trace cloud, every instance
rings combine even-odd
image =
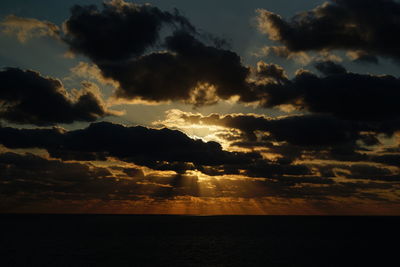
[[[63,25],[64,31],[63,40],[69,44],[71,51],[75,53],[79,53],[87,56],[97,64],[102,63],[118,61],[125,61],[141,55],[149,48],[156,45],[160,37],[160,32],[163,27],[167,26],[171,28],[183,28],[192,31],[196,30],[185,17],[181,16],[177,10],[173,13],[162,11],[156,7],[147,4],[143,5],[118,0],[105,2],[101,11],[94,5],[84,6],[76,5],[71,8],[71,15]],[[98,30],[99,25],[102,25],[102,31]]]
[[[207,34],[199,34],[195,27],[183,16],[176,9],[172,12],[163,11],[156,7],[148,4],[141,5],[121,0],[105,1],[101,10],[95,5],[84,6],[76,5],[71,8],[71,16],[64,22],[60,36],[70,49],[69,53],[80,54],[89,58],[94,64],[81,63],[71,70],[78,76],[89,76],[103,83],[110,84],[116,87],[115,96],[120,99],[153,103],[161,103],[173,101],[199,106],[209,105],[238,96],[245,102],[252,102],[257,100],[250,91],[251,87],[246,86],[250,73],[250,69],[242,64],[240,56],[230,50],[222,48],[227,45],[224,40],[216,38]],[[98,31],[98,25],[103,25],[102,31]]]
[[[191,139],[182,132],[165,129],[157,130],[138,126],[134,127],[126,127],[111,123],[103,122],[91,124],[88,128],[72,131],[61,131],[57,129],[18,129],[6,127],[0,129],[0,142],[10,148],[42,148],[47,150],[52,157],[68,160],[103,160],[107,157],[114,157],[124,161],[130,162],[156,169],[166,169],[166,165],[171,170],[175,170],[177,166],[173,163],[191,163],[195,165],[207,165],[211,166],[227,164],[246,164],[260,158],[259,154],[251,153],[236,153],[224,151],[218,143]],[[184,167],[187,165],[179,165]]]
[[[400,79],[389,75],[381,75],[359,74],[348,72],[338,64],[331,62],[325,62],[323,63],[318,63],[317,67],[324,75],[318,76],[308,71],[299,70],[293,79],[280,84],[274,83],[269,83],[257,85],[259,92],[259,98],[264,102],[263,107],[275,107],[281,105],[292,105],[298,109],[316,113],[329,114],[342,119],[358,121],[397,121],[400,117],[400,113],[397,107],[397,100],[400,96]]]
[[[111,157],[125,162],[147,167],[154,170],[171,171],[181,174],[197,170],[209,175],[247,174],[253,177],[280,177],[284,175],[301,175],[310,174],[310,170],[306,166],[283,161],[279,162],[263,159],[259,153],[253,152],[231,152],[223,150],[220,144],[213,142],[206,142],[190,138],[182,132],[165,128],[160,130],[141,127],[129,127],[105,122],[92,124],[87,128],[81,130],[67,131],[56,128],[52,129],[19,129],[7,127],[0,128],[0,143],[11,149],[24,149],[39,148],[47,150],[51,157],[66,160],[95,161],[104,161]]]
[[[136,184],[140,177],[131,176],[130,179],[118,180],[108,168],[98,167],[91,164],[86,164],[74,162],[64,162],[57,160],[46,159],[30,153],[20,154],[10,152],[0,154],[0,181],[1,185],[0,192],[0,196],[10,199],[19,199],[19,202],[34,201],[53,201],[54,199],[63,200],[78,200],[101,199],[105,200],[118,199],[133,199],[137,198],[132,191],[141,192]]]
[[[342,66],[338,64],[331,61],[322,61],[324,62],[319,62],[315,64],[315,67],[318,71],[327,76],[331,75],[335,75],[346,74],[347,72],[347,70]]]
[[[40,157],[29,153],[23,154],[11,153],[0,153],[0,197],[7,200],[1,202],[1,209],[13,210],[20,206],[31,205],[36,206],[43,202],[60,207],[72,201],[86,206],[90,201],[104,201],[110,205],[116,201],[136,201],[140,203],[145,199],[162,205],[166,200],[171,200],[181,197],[197,197],[204,199],[229,197],[237,200],[267,198],[274,200],[281,198],[288,200],[293,199],[334,200],[339,197],[354,198],[365,201],[371,200],[390,201],[390,198],[382,197],[381,191],[387,192],[398,189],[395,183],[359,182],[337,182],[330,178],[310,176],[306,177],[288,176],[271,179],[255,179],[239,177],[233,179],[225,177],[200,179],[195,175],[165,174],[150,173],[145,175],[140,169],[115,166],[107,168],[97,167],[89,163],[64,162]],[[122,170],[125,174],[116,174],[115,169]]]
[[[276,118],[271,118],[264,116],[252,114],[229,114],[225,115],[211,114],[207,116],[203,116],[199,114],[188,113],[176,110],[172,110],[168,114],[169,119],[165,121],[166,125],[173,126],[174,121],[178,123],[183,121],[183,123],[209,126],[214,125],[230,128],[237,129],[244,133],[247,140],[255,142],[259,141],[270,142],[286,142],[292,145],[306,147],[313,149],[334,147],[338,145],[347,145],[351,147],[356,146],[356,141],[365,141],[366,135],[362,132],[372,132],[372,128],[367,124],[357,123],[338,119],[332,116],[326,115],[318,115],[314,114],[289,116]],[[264,132],[264,134],[258,134],[258,132]]]
[[[79,163],[68,163],[57,160],[49,160],[29,153],[25,154],[20,154],[9,152],[7,153],[0,154],[0,164],[2,180],[25,179],[32,180],[36,179],[41,182],[50,181],[66,182],[89,181],[92,179],[102,179],[112,176],[108,169],[104,168],[91,168],[92,166]]]
[[[263,9],[258,9],[258,26],[261,31],[269,36],[271,40],[276,41],[282,44],[291,52],[312,51],[347,50],[363,51],[363,53],[370,55],[369,61],[376,61],[371,56],[380,56],[389,57],[397,60],[400,58],[399,39],[397,38],[400,25],[398,18],[400,14],[400,4],[393,0],[337,0],[327,2],[309,11],[302,12],[293,17],[289,20],[286,20],[279,15]]]
[[[257,74],[259,78],[264,79],[262,78],[268,79],[272,79],[272,81],[274,81],[278,83],[285,83],[288,79],[288,77],[284,69],[280,66],[272,63],[268,64],[262,61],[261,61],[257,63]]]
[[[86,79],[93,80],[103,85],[110,85],[114,87],[118,87],[120,85],[111,79],[107,79],[102,75],[101,71],[97,66],[97,65],[84,62],[81,61],[75,66],[70,69],[70,70],[72,74],[68,79],[78,78],[82,78]]]
[[[247,90],[246,80],[250,70],[241,64],[241,58],[233,52],[210,46],[205,45],[189,33],[180,31],[166,38],[166,46],[170,52],[155,52],[127,62],[112,64],[104,64],[98,65],[105,77],[114,79],[119,82],[121,86],[116,92],[118,97],[129,99],[137,98],[150,101],[179,101],[196,105],[214,104],[220,99],[227,99],[236,95],[244,95]]]
[[[390,141],[390,139],[383,139],[379,127],[370,122],[366,123],[343,120],[327,115],[307,114],[274,118],[253,114],[229,114],[225,115],[213,114],[206,116],[178,110],[170,110],[167,114],[167,119],[156,123],[190,131],[190,127],[199,128],[197,127],[213,128],[216,135],[229,144],[225,147],[232,150],[258,151],[272,162],[267,163],[260,161],[255,161],[243,170],[242,174],[253,177],[277,177],[272,173],[279,173],[280,170],[284,170],[282,176],[286,177],[295,170],[297,177],[304,178],[310,175],[326,177],[338,177],[333,169],[337,168],[346,170],[347,178],[388,181],[399,181],[397,170],[393,173],[393,166],[398,166],[400,158],[398,152],[382,151],[378,149],[382,144]],[[226,168],[216,172],[220,176],[222,172],[229,173],[230,169]],[[208,170],[207,175],[212,175],[216,168]],[[338,165],[332,165],[334,161]],[[315,168],[319,169],[317,174]]]
[[[7,15],[0,23],[0,31],[6,34],[16,35],[20,42],[25,42],[30,39],[36,37],[48,36],[54,38],[58,39],[60,34],[60,30],[58,26],[50,22],[46,21],[41,21],[36,19],[30,18],[24,18],[13,15]]]
[[[31,154],[9,153],[0,154],[0,182],[2,186],[0,190],[0,196],[4,195],[11,198],[17,198],[21,196],[24,200],[50,200],[54,199],[65,200],[75,199],[80,200],[100,199],[107,200],[134,200],[144,196],[156,199],[167,199],[179,196],[210,197],[236,197],[253,198],[273,195],[287,198],[300,197],[295,193],[297,185],[302,185],[308,189],[302,189],[310,195],[315,195],[318,191],[317,186],[322,185],[335,187],[333,180],[325,178],[288,176],[277,179],[260,180],[248,178],[241,178],[231,179],[223,177],[216,179],[207,179],[200,181],[197,176],[193,175],[170,174],[166,175],[149,174],[145,175],[139,170],[130,168],[125,170],[129,176],[120,175],[116,176],[110,168],[97,167],[90,164],[76,163],[47,159]],[[353,189],[348,194],[355,194],[357,190]],[[254,171],[265,171],[260,168]],[[333,196],[338,193],[332,193],[328,194]]]
[[[7,68],[0,71],[0,119],[14,123],[23,124],[46,125],[52,125],[58,123],[72,123],[76,121],[84,121],[89,122],[113,114],[112,111],[107,110],[99,96],[89,90],[76,91],[75,96],[68,94],[59,80],[41,75],[37,72],[29,70],[23,70],[16,68]]]
[[[162,102],[175,101],[201,106],[215,104],[221,99],[228,99],[239,94],[244,99],[248,89],[246,82],[250,70],[241,64],[241,59],[236,53],[222,48],[225,42],[216,38],[200,35],[192,24],[176,10],[172,13],[161,10],[154,6],[129,3],[121,0],[104,3],[103,9],[99,10],[96,6],[74,6],[71,10],[71,16],[64,24],[64,35],[63,39],[69,46],[72,52],[83,54],[92,60],[97,66],[104,78],[118,82],[116,97],[128,100],[155,102]],[[97,25],[108,25],[99,33]],[[211,44],[204,43],[200,39],[207,39]]]
[[[312,164],[312,166],[319,169],[321,174],[319,175],[322,177],[332,177],[345,178],[349,180],[356,181],[360,180],[369,181],[378,181],[391,183],[395,184],[399,184],[400,180],[400,174],[398,168],[393,168],[393,166],[387,165],[377,164],[376,162],[368,161],[369,160],[373,160],[380,156],[364,154],[364,161],[354,162],[343,162],[327,161],[323,164]],[[384,188],[389,185],[382,183],[382,187]]]
[[[400,182],[400,177],[399,173],[393,173],[390,169],[379,167],[381,166],[373,166],[366,164],[353,164],[355,165],[347,166],[346,170],[343,174],[344,176],[348,178],[359,179],[376,180],[381,181],[396,182]]]
[[[168,12],[147,4],[141,5],[121,0],[104,2],[103,7],[75,5],[60,31],[59,27],[47,21],[9,16],[0,23],[0,31],[16,35],[22,43],[34,37],[45,36],[59,39],[69,46],[69,53],[87,57],[91,63],[81,62],[71,70],[75,77],[92,80],[115,87],[115,96],[123,100],[161,103],[173,101],[199,106],[211,105],[223,100],[237,99],[241,103],[257,103],[262,107],[296,109],[305,114],[273,118],[252,114],[203,115],[175,111],[167,127],[193,126],[207,129],[210,134],[202,140],[191,138],[179,131],[168,129],[153,129],[137,126],[125,126],[106,122],[94,123],[84,129],[66,130],[59,127],[30,129],[22,129],[0,126],[0,198],[18,204],[44,202],[63,203],[100,200],[106,202],[139,200],[136,205],[148,202],[168,204],[168,200],[192,198],[196,200],[233,198],[237,200],[267,198],[271,201],[306,200],[331,202],[343,198],[359,201],[382,201],[399,203],[399,152],[380,145],[399,130],[400,115],[396,102],[399,97],[399,79],[388,75],[367,75],[352,73],[333,61],[340,61],[331,51],[347,50],[347,56],[354,61],[378,63],[378,56],[398,58],[398,48],[394,34],[397,29],[398,4],[388,0],[372,1],[338,0],[301,14],[289,22],[273,12],[259,11],[260,29],[282,45],[265,48],[263,52],[296,59],[304,64],[316,61],[315,67],[319,74],[300,69],[292,79],[281,66],[260,61],[254,69],[244,65],[239,55],[229,49],[224,40],[201,34],[179,11]],[[90,122],[116,113],[107,109],[96,86],[84,81],[82,90],[68,92],[59,80],[28,70],[8,68],[0,71],[0,119],[8,123],[48,126],[60,123]],[[26,151],[44,154],[41,158]],[[205,140],[221,140],[225,150],[219,143]],[[1,208],[11,203],[2,201]],[[375,15],[384,18],[372,20]]]

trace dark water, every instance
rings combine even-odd
[[[0,249],[1,253],[0,266],[224,266],[362,266],[366,265],[385,266],[399,266],[400,223],[400,217],[273,217],[231,216],[209,217],[175,216],[63,215],[0,215]]]

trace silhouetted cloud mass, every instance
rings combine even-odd
[[[315,67],[318,71],[327,76],[331,75],[346,74],[347,72],[347,70],[342,66],[334,62],[330,61],[322,61],[324,62],[319,62],[315,64]]]
[[[309,11],[305,11],[298,14],[290,19],[286,20],[279,15],[263,9],[258,10],[259,29],[268,35],[270,39],[279,42],[292,52],[309,51],[346,50],[363,51],[356,59],[372,62],[376,62],[375,56],[380,56],[389,57],[399,61],[400,53],[398,33],[400,29],[400,23],[398,18],[400,15],[400,4],[393,0],[336,0],[334,1],[329,1]]]
[[[179,31],[166,38],[166,46],[170,52],[159,52],[146,55],[135,60],[119,64],[99,65],[105,76],[120,82],[121,86],[117,92],[117,96],[129,99],[139,98],[152,101],[166,101],[170,100],[181,101],[197,105],[213,104],[221,98],[227,99],[235,95],[240,95],[247,90],[246,79],[249,73],[249,69],[241,64],[241,58],[233,52],[206,45],[187,32]]]
[[[397,120],[400,118],[400,113],[397,107],[397,100],[400,96],[400,80],[394,76],[388,75],[381,75],[359,74],[348,72],[341,66],[332,62],[317,63],[317,68],[324,76],[319,76],[308,71],[298,71],[295,77],[282,83],[267,83],[263,85],[258,85],[258,90],[265,107],[273,107],[285,104],[293,105],[294,107],[311,112],[330,114],[341,119],[362,121]]]
[[[349,121],[341,120],[328,115],[316,115],[290,116],[279,118],[270,118],[263,116],[239,114],[231,114],[223,116],[216,114],[205,116],[181,113],[178,119],[183,119],[189,123],[193,123],[209,125],[218,125],[230,128],[238,129],[246,134],[249,139],[253,141],[257,140],[256,131],[264,131],[270,134],[262,137],[264,141],[268,140],[273,141],[285,141],[293,145],[315,148],[319,146],[323,148],[346,144],[350,146],[355,145],[356,141],[361,141],[364,137],[361,132],[373,131],[373,128],[369,128],[369,125],[360,123],[356,124]]]
[[[120,86],[116,93],[117,97],[128,99],[139,99],[149,101],[179,101],[199,106],[216,103],[220,99],[227,99],[236,95],[244,95],[247,89],[246,82],[250,69],[242,65],[240,57],[234,52],[221,48],[221,41],[214,40],[208,45],[199,40],[200,36],[190,22],[177,11],[173,13],[160,10],[156,7],[125,2],[121,0],[105,3],[101,11],[95,6],[76,6],[71,9],[71,16],[65,23],[65,42],[69,44],[71,51],[82,54],[90,58],[99,68],[104,76],[119,82]],[[97,25],[108,25],[99,33]],[[166,37],[161,34],[162,29],[168,29]]]
[[[193,140],[181,132],[167,129],[156,130],[138,126],[134,127],[126,127],[112,123],[102,122],[91,124],[87,129],[71,131],[64,131],[56,128],[52,129],[19,129],[7,127],[0,128],[0,143],[10,148],[42,148],[47,150],[52,157],[68,160],[103,160],[107,157],[115,157],[122,160],[156,168],[166,163],[185,162],[202,165],[245,164],[260,157],[255,153],[238,153],[223,151],[220,145],[214,141],[206,143],[201,140]]]
[[[111,114],[106,108],[99,96],[87,90],[83,90],[79,92],[74,96],[68,94],[59,80],[48,77],[43,77],[37,72],[29,70],[23,70],[16,68],[7,68],[0,71],[0,118],[9,122],[21,124],[48,125],[59,123],[71,123],[77,121],[83,121],[90,122]]]
[[[103,3],[103,9],[99,10],[95,5],[84,6],[76,5],[71,8],[71,15],[64,24],[65,32],[64,40],[70,45],[70,49],[74,52],[84,54],[97,63],[103,63],[117,61],[124,61],[143,54],[147,48],[157,45],[160,37],[160,31],[165,26],[172,28],[183,28],[191,31],[195,31],[195,29],[186,18],[179,14],[177,10],[173,13],[162,11],[158,8],[147,4],[143,5],[118,0]],[[101,31],[98,30],[99,25],[103,25]]]

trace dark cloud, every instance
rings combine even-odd
[[[116,97],[128,100],[141,100],[155,102],[176,101],[199,106],[214,104],[222,99],[226,100],[234,96],[239,96],[243,102],[252,102],[257,100],[247,84],[247,80],[250,74],[250,68],[244,66],[239,55],[222,47],[227,47],[225,40],[214,37],[209,34],[199,34],[195,27],[183,16],[176,9],[172,12],[163,11],[156,7],[146,4],[142,5],[120,0],[114,0],[103,3],[102,10],[94,5],[84,6],[76,5],[71,8],[71,15],[64,23],[61,38],[69,47],[74,54],[82,54],[92,60],[99,69],[103,77],[117,82]],[[103,25],[101,31],[98,30],[99,25]]]
[[[107,196],[104,192],[112,193],[112,186],[115,182],[109,169],[96,167],[79,163],[68,163],[57,160],[49,160],[29,153],[24,155],[9,152],[0,154],[0,182],[1,184],[0,195],[4,194],[14,196],[20,193],[25,194],[33,194],[38,198],[43,192],[54,196],[60,194],[59,197],[65,198],[65,197],[85,199],[90,195],[103,198]],[[67,195],[74,193],[75,197]]]
[[[248,89],[246,80],[250,70],[241,64],[241,59],[236,53],[204,44],[192,35],[182,30],[166,38],[166,46],[169,52],[158,52],[149,54],[134,60],[112,64],[100,64],[99,66],[105,77],[118,81],[121,85],[117,92],[117,97],[128,99],[141,99],[151,101],[180,101],[196,105],[214,104],[220,99],[227,99],[236,95],[244,96]]]
[[[278,182],[285,183],[289,181],[284,177],[290,176],[299,178],[298,183],[308,176],[312,175],[312,171],[306,165],[302,164],[295,164],[291,161],[272,161],[261,159],[252,162],[244,163],[229,163],[224,165],[208,167],[199,166],[197,169],[206,174],[210,176],[237,175],[243,175],[247,177],[260,178],[265,178],[278,180]]]
[[[311,175],[312,173],[308,167],[304,165],[300,164],[283,163],[283,164],[278,163],[274,164],[266,164],[265,161],[259,161],[254,163],[247,167],[244,173],[246,175],[252,177],[280,178],[287,175],[292,176],[300,176]],[[285,181],[283,178],[282,181],[279,179],[280,182]]]
[[[326,178],[308,177],[299,177],[300,174],[307,174],[310,172],[303,166],[283,166],[267,164],[259,160],[247,173],[251,176],[258,177],[263,176],[274,179],[262,182],[248,178],[236,180],[226,179],[209,179],[200,182],[197,176],[180,174],[175,175],[171,174],[165,175],[150,174],[145,175],[141,169],[119,167],[101,168],[88,164],[63,162],[58,160],[45,159],[31,154],[22,155],[14,153],[0,154],[0,197],[8,197],[20,201],[55,200],[87,200],[91,199],[114,200],[134,200],[141,196],[146,196],[152,199],[167,199],[179,196],[210,197],[218,197],[225,196],[250,198],[271,195],[270,187],[274,187],[273,195],[279,196],[282,191],[291,191],[290,187],[300,184],[331,184],[332,180]],[[123,171],[124,175],[117,176],[108,169],[117,169]],[[235,169],[241,164],[233,164]],[[231,173],[228,171],[224,171],[222,175]],[[291,198],[289,194],[285,193],[286,197]],[[282,177],[283,174],[292,176]]]
[[[220,144],[213,142],[206,143],[201,140],[193,140],[181,132],[167,129],[158,130],[141,127],[128,127],[105,122],[92,124],[86,129],[71,131],[61,131],[57,129],[18,129],[7,127],[0,128],[0,144],[12,149],[21,148],[19,149],[39,148],[46,149],[52,157],[64,160],[84,160],[88,161],[95,160],[107,160],[107,157],[113,157],[119,160],[132,163],[162,171],[171,170],[181,175],[190,170],[198,170],[208,175],[243,174],[254,177],[279,177],[283,175],[300,175],[311,174],[309,169],[305,166],[300,164],[294,164],[290,161],[271,161],[263,159],[259,153],[230,152],[222,150]]]
[[[325,115],[308,115],[281,117],[275,119],[253,114],[233,114],[225,115],[213,114],[206,116],[174,111],[174,118],[181,123],[205,125],[215,125],[239,130],[244,134],[236,135],[236,139],[230,140],[230,146],[251,149],[257,148],[266,153],[275,155],[274,163],[266,163],[262,161],[255,161],[249,165],[241,173],[251,177],[280,177],[280,182],[283,182],[282,177],[293,175],[302,178],[315,174],[312,167],[317,168],[320,176],[328,178],[342,176],[352,179],[377,180],[391,182],[399,182],[399,176],[391,166],[399,166],[399,153],[379,153],[369,147],[382,144],[378,138],[379,132],[373,132],[377,128],[372,124],[338,119],[334,117]],[[232,167],[219,170],[213,169],[204,171],[209,175],[219,175],[223,173],[235,174],[236,169]],[[332,162],[343,162],[337,165],[328,165],[323,161]],[[308,164],[294,164],[299,161],[308,162]],[[341,168],[342,173],[333,171]]]
[[[322,62],[319,62],[315,64],[315,67],[318,71],[327,76],[331,75],[335,75],[346,74],[347,72],[347,70],[342,66],[338,64],[331,61],[326,61]]]
[[[373,155],[372,158],[373,161],[376,162],[389,165],[396,166],[400,166],[400,154],[381,154],[379,155]]]
[[[238,129],[246,134],[246,137],[251,141],[261,141],[256,135],[257,130],[270,133],[261,137],[263,141],[285,141],[292,145],[295,145],[314,148],[321,147],[325,148],[340,145],[345,145],[354,146],[358,140],[367,142],[364,135],[360,132],[371,130],[367,125],[338,119],[334,117],[326,115],[313,115],[291,116],[273,119],[264,116],[237,114],[223,115],[213,114],[206,116],[181,113],[177,119],[183,119],[189,123],[212,125],[218,125],[230,128]],[[372,141],[367,144],[369,145],[377,143]]]
[[[347,169],[351,174],[346,176],[348,177],[347,178],[359,179],[376,180],[392,182],[400,182],[400,175],[396,173],[394,173],[388,169],[380,167],[381,166],[373,166],[365,164],[356,164],[351,166]]]
[[[271,132],[275,140],[280,141],[285,141],[291,144],[302,146],[321,147],[330,147],[338,145],[347,145],[351,146],[355,144],[356,141],[361,139],[360,129],[357,129],[357,125],[352,124],[345,121],[339,120],[329,116],[309,115],[304,116],[294,116],[270,121]]]
[[[134,173],[130,172],[129,176],[117,177],[107,168],[98,167],[90,164],[67,162],[43,158],[36,155],[30,154],[4,153],[0,155],[0,197],[4,197],[8,199],[16,199],[19,203],[35,201],[72,200],[82,201],[83,200],[103,200],[107,201],[116,200],[137,200],[140,195],[149,195],[154,193],[160,187],[155,182],[157,178],[152,176],[148,177],[143,176],[143,173],[138,172]],[[154,182],[154,184],[147,185],[142,182]]]
[[[354,162],[335,164],[325,164],[320,166],[314,165],[321,170],[322,177],[343,177],[349,179],[390,182],[399,183],[400,181],[400,177],[399,170],[394,168],[390,168],[390,166],[386,166],[370,162],[364,161],[366,162]],[[375,156],[370,157],[369,159],[367,155],[364,155],[364,159],[368,160],[370,159],[374,160]]]
[[[119,82],[121,86],[117,91],[117,96],[127,99],[142,99],[152,101],[166,101],[170,100],[181,101],[197,105],[214,104],[219,98],[226,99],[232,96],[242,94],[246,89],[246,79],[249,72],[248,68],[242,66],[240,57],[233,52],[205,45],[187,32],[176,32],[166,39],[167,45],[171,52],[164,52],[152,53],[134,60],[122,63],[98,65],[105,76]]]
[[[90,91],[81,91],[75,98],[68,94],[60,81],[52,78],[42,76],[37,72],[15,68],[8,68],[0,71],[0,119],[14,123],[22,124],[51,125],[57,123],[71,123],[75,121],[94,121],[100,118],[111,114],[105,107],[100,98]]]
[[[141,5],[120,1],[106,2],[101,12],[96,6],[76,6],[71,9],[71,16],[65,23],[66,30],[64,39],[69,45],[72,51],[83,54],[91,59],[99,68],[104,76],[119,82],[120,86],[115,93],[117,97],[130,100],[135,99],[150,101],[179,101],[200,106],[215,103],[220,99],[227,99],[236,95],[244,96],[247,89],[246,80],[249,74],[249,69],[243,66],[240,57],[234,52],[223,49],[225,41],[205,35],[201,37],[188,20],[177,12],[171,13],[163,11],[150,5]],[[106,25],[100,33],[98,30],[98,25]],[[168,37],[161,36],[161,31],[165,28],[170,29],[162,32]],[[209,40],[210,44],[203,43],[200,39]]]
[[[37,180],[39,182],[43,182],[51,180],[61,182],[88,181],[94,178],[99,179],[111,177],[111,173],[105,168],[93,168],[89,165],[78,163],[68,163],[57,160],[50,160],[28,153],[23,155],[10,152],[0,154],[0,164],[2,181],[6,180],[21,179]]]
[[[285,20],[280,16],[266,10],[259,10],[259,26],[262,31],[268,34],[270,39],[280,42],[292,52],[307,51],[323,51],[339,49],[342,50],[354,50],[361,51],[372,56],[377,55],[389,57],[393,58],[397,60],[400,58],[399,39],[397,34],[400,29],[400,4],[393,0],[336,0],[327,2],[319,6],[312,10],[303,12],[298,14],[289,20]]]
[[[169,26],[173,28],[180,27],[193,31],[196,31],[186,18],[180,15],[177,10],[173,13],[162,11],[156,7],[147,4],[143,5],[118,0],[103,3],[103,9],[99,10],[96,5],[84,6],[76,5],[71,8],[71,15],[64,24],[65,34],[63,38],[69,45],[72,52],[79,53],[87,56],[96,63],[101,63],[117,61],[125,61],[141,55],[150,47],[156,45],[160,37],[160,32],[163,26]],[[101,25],[101,31],[99,31],[99,25]]]
[[[51,156],[67,160],[74,159],[85,160],[104,159],[108,156],[150,167],[162,166],[166,163],[185,162],[202,165],[246,164],[260,157],[257,153],[236,153],[224,151],[218,143],[212,142],[205,143],[201,140],[193,140],[181,132],[167,129],[156,130],[143,127],[127,127],[110,123],[103,122],[92,124],[84,130],[67,131],[61,132],[56,129],[51,130],[31,129],[0,128],[0,143],[9,148],[42,148],[47,150]],[[172,165],[168,168],[176,169],[178,165]]]
[[[157,199],[165,199],[177,196],[212,197],[230,196],[235,197],[260,197],[269,195],[272,187],[275,196],[282,194],[290,198],[288,192],[293,191],[292,186],[305,183],[314,185],[323,184],[327,185],[332,184],[332,180],[323,178],[311,177],[305,178],[289,176],[281,179],[258,181],[250,179],[240,179],[236,180],[226,179],[210,179],[200,182],[197,176],[185,175],[145,175],[139,170],[130,168],[127,172],[129,173],[129,178],[117,180],[108,169],[79,163],[68,163],[57,160],[50,160],[31,154],[0,153],[0,182],[2,186],[0,190],[0,196],[5,195],[11,197],[17,197],[21,194],[25,195],[25,199],[33,198],[40,199],[74,199],[79,200],[94,199],[113,200],[118,199],[133,200],[142,194]],[[211,190],[217,187],[221,190]]]
[[[56,201],[71,201],[100,200],[104,201],[127,200],[139,200],[145,196],[149,200],[153,201],[171,199],[181,196],[204,197],[237,197],[242,198],[277,197],[292,199],[327,199],[337,197],[357,197],[361,199],[377,199],[387,201],[375,192],[362,192],[362,190],[395,190],[395,183],[380,183],[372,182],[366,183],[344,182],[338,183],[331,179],[312,176],[302,177],[287,175],[283,177],[268,179],[230,179],[226,178],[199,180],[197,176],[187,175],[160,175],[154,174],[144,175],[141,170],[133,168],[126,168],[128,176],[117,178],[109,169],[117,169],[126,170],[122,167],[113,166],[108,169],[93,166],[92,164],[70,163],[47,159],[31,154],[2,153],[0,157],[0,197],[8,200],[2,203],[2,207],[13,208],[8,204],[21,205],[43,201],[49,202]]]
[[[257,85],[261,95],[265,102],[264,107],[273,107],[285,104],[291,105],[299,109],[315,113],[321,113],[330,114],[334,116],[345,120],[366,121],[384,121],[388,122],[384,127],[390,128],[391,121],[400,119],[400,113],[397,107],[397,100],[400,96],[400,79],[389,75],[380,75],[358,74],[349,72],[345,72],[345,69],[334,63],[324,62],[316,66],[325,75],[321,77],[307,71],[298,71],[296,75],[293,79],[280,84],[274,83],[268,83],[261,85]]]

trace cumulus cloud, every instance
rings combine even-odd
[[[306,166],[289,162],[276,162],[265,159],[257,152],[231,152],[223,150],[220,144],[213,142],[208,142],[192,139],[180,131],[165,129],[158,130],[141,127],[125,127],[121,125],[103,122],[92,124],[86,129],[71,131],[64,131],[56,128],[52,129],[19,129],[4,127],[0,129],[0,143],[11,149],[22,149],[41,148],[47,150],[51,157],[64,160],[99,161],[104,161],[111,157],[126,162],[148,167],[155,170],[172,171],[182,174],[188,171],[199,171],[209,175],[237,175],[241,174],[256,177],[280,177],[284,175],[311,175],[310,171]]]
[[[376,60],[375,56],[381,56],[388,57],[398,60],[400,56],[397,33],[400,29],[400,23],[398,19],[400,12],[400,4],[393,0],[337,0],[327,2],[309,11],[302,12],[288,20],[284,19],[279,15],[263,9],[258,10],[258,26],[261,31],[269,36],[271,40],[276,41],[280,43],[291,52],[340,50],[363,51],[357,58],[364,61],[375,62]]]
[[[364,141],[369,135],[363,133],[372,133],[375,129],[370,124],[356,123],[349,121],[341,120],[329,115],[300,115],[272,118],[266,116],[251,114],[226,114],[228,115],[212,114],[205,116],[199,114],[195,114],[174,110],[169,112],[169,118],[165,121],[166,125],[175,126],[174,122],[178,123],[183,121],[185,123],[199,125],[215,125],[224,127],[237,129],[244,133],[247,139],[251,141],[259,141],[260,137],[264,141],[270,141],[287,142],[292,145],[314,148],[325,148],[343,145],[355,146],[357,141]],[[266,132],[269,133],[257,137],[257,132]]]
[[[291,105],[300,109],[315,113],[329,114],[342,119],[360,121],[385,121],[398,120],[400,115],[397,105],[397,100],[400,95],[400,80],[394,76],[386,75],[380,75],[360,74],[348,72],[341,66],[332,62],[323,62],[316,65],[317,68],[324,76],[319,76],[308,71],[298,71],[293,79],[280,84],[274,83],[269,83],[261,85],[257,85],[260,95],[265,107],[273,107],[281,105]]]
[[[118,0],[105,2],[101,11],[95,5],[85,6],[76,5],[71,8],[71,15],[64,24],[64,41],[68,43],[72,52],[86,55],[96,63],[102,63],[122,60],[123,61],[142,55],[149,47],[156,45],[159,40],[161,29],[166,26],[174,28],[183,28],[195,32],[194,28],[186,18],[179,14],[177,10],[173,13],[162,11],[156,7],[147,4],[143,5]],[[102,31],[98,30],[99,25],[102,25]]]
[[[247,164],[261,158],[257,153],[236,153],[224,151],[218,143],[214,142],[205,143],[201,140],[193,140],[181,132],[167,129],[156,130],[143,127],[127,127],[110,123],[103,122],[92,124],[84,130],[62,131],[56,128],[52,129],[19,129],[4,127],[0,129],[0,143],[9,148],[42,148],[47,150],[52,157],[68,160],[104,160],[108,157],[114,157],[124,161],[135,163],[155,169],[174,170],[178,167],[193,169],[195,165],[203,165],[212,166],[228,164]],[[190,163],[192,164],[175,165],[173,163]]]
[[[381,140],[382,127],[370,122],[365,123],[339,119],[332,116],[311,114],[271,118],[265,116],[253,114],[229,114],[225,115],[211,114],[207,116],[176,110],[167,111],[167,119],[156,123],[182,129],[190,132],[191,126],[195,129],[199,127],[214,128],[213,133],[229,144],[227,148],[232,149],[241,148],[247,150],[258,151],[267,158],[282,166],[289,166],[295,162],[304,164],[311,169],[317,168],[319,173],[309,172],[323,177],[335,177],[339,175],[332,170],[336,168],[345,170],[346,178],[388,181],[398,181],[398,171],[392,166],[397,166],[399,162],[399,154],[395,151],[382,151],[376,148],[382,146],[381,142],[389,142],[389,138]],[[254,162],[252,168],[246,169],[246,176],[257,176],[256,170],[263,170],[260,172],[268,173],[267,169],[274,166],[257,167],[258,162]],[[337,162],[337,166],[326,164],[328,162]],[[356,162],[360,168],[353,167]],[[305,171],[302,175],[307,175]]]
[[[60,80],[43,76],[37,72],[29,70],[22,70],[18,68],[7,68],[0,71],[0,119],[14,123],[23,124],[46,125],[52,125],[58,123],[71,123],[77,121],[84,121],[89,122],[113,114],[112,111],[108,111],[100,97],[90,90],[75,91],[75,96],[68,94]]]
[[[135,60],[114,64],[98,65],[105,76],[120,82],[121,87],[117,91],[117,96],[128,99],[138,98],[153,101],[165,101],[172,100],[185,102],[198,105],[216,102],[219,98],[226,99],[236,95],[242,95],[247,91],[246,80],[250,70],[246,67],[242,66],[240,57],[233,52],[205,45],[187,32],[176,32],[165,40],[170,52],[159,52],[146,55]]]
[[[99,10],[96,6],[74,6],[71,10],[71,15],[64,24],[64,35],[63,39],[69,46],[72,52],[83,54],[92,60],[97,66],[103,77],[120,83],[116,91],[116,97],[128,100],[137,100],[154,102],[177,101],[199,106],[214,104],[221,99],[228,99],[239,94],[243,99],[250,97],[246,83],[250,70],[242,64],[241,59],[236,53],[222,48],[224,41],[199,35],[195,27],[177,11],[173,12],[162,11],[156,7],[125,2],[121,0],[104,3],[103,9]],[[108,25],[99,34],[98,25]],[[206,39],[211,43],[207,44],[199,39]]]

